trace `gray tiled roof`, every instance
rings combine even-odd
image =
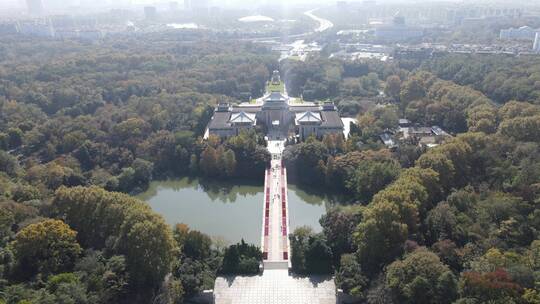
[[[429,127],[412,127],[409,129],[409,133],[412,134],[430,134],[432,133],[432,129]]]
[[[295,112],[306,112],[310,111],[312,112],[316,112],[320,111],[320,107],[318,106],[307,106],[295,105],[291,105],[289,108],[290,111]]]
[[[296,114],[296,121],[299,123],[319,123],[321,122],[321,118],[320,114],[321,113],[308,111],[309,112],[305,112]]]
[[[254,105],[252,106],[240,106],[242,107],[236,106],[232,108],[232,112],[236,113],[241,112],[252,113],[256,113],[262,110],[260,105]]]
[[[298,119],[303,114],[310,113],[310,117],[314,115],[321,118],[321,123],[318,125],[322,128],[330,128],[335,129],[345,127],[337,111],[335,110],[321,110],[321,106],[309,105],[291,105],[288,110]],[[258,113],[262,110],[261,105],[251,105],[247,106],[234,106],[230,108],[230,111],[224,112],[216,111],[208,126],[210,130],[225,129],[232,128],[231,119],[232,117],[245,117],[254,118],[254,115]],[[282,96],[279,92],[276,96]],[[243,112],[246,115],[238,115]],[[244,122],[244,118],[239,121]],[[311,118],[307,118],[309,122]]]
[[[231,114],[230,112],[215,112],[213,117],[209,124],[209,128],[210,130],[215,129],[220,129],[229,128],[230,126],[229,121]]]
[[[265,101],[278,102],[282,102],[286,101],[286,99],[284,95],[283,95],[279,92],[271,92],[270,96],[265,99]]]
[[[345,127],[337,111],[320,111],[323,121],[321,125],[322,127],[333,128],[341,128]]]
[[[238,113],[233,113],[230,118],[230,123],[238,123],[242,124],[247,123],[255,123],[255,114],[251,113],[247,113],[243,111]]]
[[[398,123],[401,124],[408,124],[411,122],[407,119],[402,118],[398,120]]]

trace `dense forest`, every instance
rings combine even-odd
[[[442,79],[450,80],[458,84],[465,86],[470,86],[480,91],[497,103],[504,103],[513,100],[527,101],[538,104],[540,97],[540,59],[536,56],[528,56],[517,58],[511,57],[504,55],[490,56],[474,55],[447,55],[439,58],[435,58],[424,63],[422,68],[432,72]]]
[[[337,104],[342,115],[353,116],[362,111],[366,110],[371,104],[366,100],[375,100],[379,98],[384,89],[384,83],[389,76],[396,75],[403,78],[407,76],[407,71],[394,64],[382,64],[377,60],[357,61],[353,62],[331,59],[326,59],[321,56],[304,62],[295,60],[284,60],[280,62],[280,69],[285,81],[290,96],[301,97],[305,100],[309,101],[330,99]]]
[[[257,45],[195,37],[197,41],[171,33],[108,38],[99,44],[6,37],[0,40],[0,304],[48,303],[178,303],[211,287],[217,274],[257,274],[262,256],[258,247],[242,242],[227,247],[181,223],[170,227],[144,203],[128,195],[145,189],[151,179],[192,175],[208,178],[261,178],[270,158],[260,131],[245,133],[226,139],[201,137],[218,101],[238,102],[262,95],[271,71],[279,67],[290,95],[316,101],[329,99],[336,103],[341,113],[359,119],[348,138],[332,135],[287,146],[283,156],[292,182],[348,195],[345,204],[329,209],[321,219],[321,234],[303,226],[290,235],[292,271],[299,275],[334,274],[337,286],[365,303],[540,303],[540,142],[540,106],[537,61],[520,58],[450,56],[428,60],[415,69],[404,69],[400,62],[344,61],[315,56],[304,62],[287,60],[278,64],[277,55]],[[416,125],[438,125],[453,135],[430,150],[411,140],[403,140],[396,149],[388,150],[379,140],[380,133],[396,129],[398,119],[404,117]]]
[[[171,228],[145,204],[126,195],[105,191],[134,192],[144,190],[152,179],[173,176],[198,175],[213,178],[262,178],[270,156],[264,147],[264,140],[256,133],[245,133],[224,141],[211,137],[204,142],[201,137],[218,101],[237,102],[261,95],[276,63],[275,55],[249,44],[204,42],[182,42],[185,37],[165,34],[159,37],[147,35],[135,38],[116,37],[97,45],[74,42],[4,37],[0,43],[0,181],[0,303],[149,303],[182,303],[182,299],[212,287],[216,273],[257,273],[262,256],[256,247],[243,243],[222,249],[210,237],[181,224]]]
[[[1,86],[0,147],[23,162],[19,167],[24,169],[27,179],[51,191],[63,184],[68,186],[93,184],[112,190],[128,192],[144,186],[153,174],[160,176],[184,174],[197,169],[201,156],[208,154],[212,157],[236,156],[239,167],[258,166],[257,158],[263,162],[267,156],[257,147],[258,139],[250,135],[250,140],[256,140],[254,145],[231,144],[215,153],[203,153],[209,145],[217,149],[218,142],[204,143],[196,138],[202,136],[217,101],[238,101],[261,95],[274,64],[275,56],[249,46],[242,50],[237,46],[205,43],[181,45],[175,42],[154,42],[149,36],[147,41],[115,41],[110,44],[97,46],[44,41],[31,43],[7,41],[3,47],[9,49],[0,69]],[[227,175],[245,174],[249,171],[229,168]],[[40,50],[30,56],[24,56],[31,49]]]
[[[297,229],[291,236],[293,271],[305,274],[335,273],[338,287],[355,296],[362,303],[540,303],[540,266],[538,258],[540,226],[538,220],[538,208],[540,189],[540,101],[533,93],[524,95],[509,95],[512,100],[492,100],[488,89],[476,90],[473,83],[458,84],[458,76],[448,70],[444,80],[421,68],[403,76],[389,75],[384,85],[390,103],[363,111],[358,116],[358,126],[348,140],[329,135],[320,140],[312,138],[300,144],[288,146],[284,154],[285,161],[292,179],[299,183],[348,193],[352,199],[348,205],[331,209],[320,219],[323,233],[315,233],[308,228]],[[455,135],[434,148],[426,149],[409,140],[403,140],[397,149],[390,151],[377,138],[383,131],[396,128],[399,117],[406,117],[416,125],[438,125]],[[501,69],[507,68],[507,73],[525,81],[529,77],[520,58],[501,63]],[[447,63],[439,63],[439,67],[447,67],[453,64],[450,58]]]

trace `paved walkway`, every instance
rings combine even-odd
[[[284,147],[284,141],[274,140],[268,141],[268,149],[272,157],[270,168],[266,170],[265,185],[265,195],[263,220],[263,228],[261,242],[265,265],[265,269],[269,268],[272,269],[278,268],[283,269],[288,269],[289,265],[289,251],[288,230],[289,222],[288,215],[287,192],[286,173],[285,169],[282,165],[282,154]]]

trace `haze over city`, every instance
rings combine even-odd
[[[93,1],[85,0],[67,0],[63,1],[55,0],[43,0],[44,5],[56,7],[82,6],[112,7],[129,4],[138,5],[152,5],[167,4],[171,2],[166,0],[97,0]],[[217,6],[234,6],[269,5],[267,4],[275,5],[279,4],[284,5],[311,4],[331,4],[336,1],[328,0],[280,0],[233,0],[215,1],[213,0],[208,3]],[[504,0],[477,0],[473,1],[453,0],[380,0],[379,3],[415,3],[438,2],[471,3],[482,4],[504,3]],[[16,8],[20,9],[26,7],[26,0],[2,0],[0,4],[0,8]],[[522,3],[529,3],[530,1],[517,0],[513,2],[517,4]],[[353,2],[361,2],[361,0],[356,1],[350,1]]]
[[[0,304],[540,304],[540,1],[368,0],[259,0],[0,0]]]

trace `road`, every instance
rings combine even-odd
[[[313,9],[304,12],[303,14],[309,17],[319,23],[319,27],[311,31],[299,34],[292,35],[288,35],[287,38],[291,40],[294,39],[299,39],[304,38],[314,33],[319,33],[327,30],[333,27],[334,25],[332,22],[326,19],[319,17],[313,13],[320,9],[319,8]],[[273,36],[271,37],[265,37],[251,38],[239,39],[246,41],[251,41],[255,42],[258,41],[279,40],[283,38],[283,36]]]
[[[318,22],[319,22],[319,27],[315,29],[315,32],[322,32],[327,30],[333,27],[334,26],[332,22],[326,19],[318,17],[312,13],[316,12],[315,11],[319,10],[319,8],[316,8],[303,13],[307,16]]]

